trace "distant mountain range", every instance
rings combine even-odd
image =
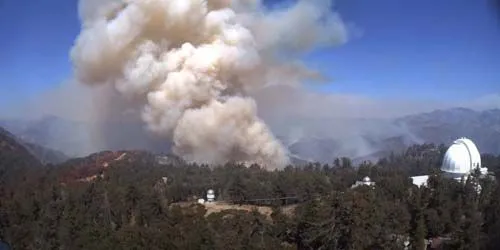
[[[36,159],[36,162],[44,165],[49,163],[54,164],[61,163],[69,159],[64,153],[35,144],[24,141],[18,137],[12,134],[8,131],[0,127],[0,142],[4,145],[3,149],[4,153],[8,147],[11,151],[21,154],[19,155],[24,155],[23,158],[32,158]]]
[[[389,120],[364,119],[352,120],[340,120],[330,121],[332,130],[339,129],[343,127],[355,127],[348,133],[339,132],[334,135],[326,136],[329,131],[314,135],[305,133],[293,137],[286,134],[277,133],[278,138],[286,145],[294,162],[301,163],[311,161],[327,162],[331,163],[334,158],[345,156],[351,158],[355,161],[374,160],[387,155],[394,151],[399,152],[414,144],[431,143],[448,145],[454,140],[461,137],[468,137],[475,142],[482,153],[500,154],[500,109],[480,111],[462,108],[454,108],[407,116]],[[0,120],[0,124],[19,138],[25,146],[35,155],[46,162],[56,162],[66,159],[65,155],[73,156],[84,156],[90,153],[88,149],[84,150],[82,145],[87,144],[91,133],[85,130],[85,126],[55,117],[46,117],[37,121],[5,120]],[[110,137],[102,139],[112,142],[94,151],[111,150],[129,150],[168,151],[170,143],[145,138],[144,133],[131,133],[127,131],[137,131],[140,125],[134,124],[128,126],[117,124],[110,127],[103,135]]]
[[[70,158],[83,157],[96,152],[110,150],[114,151],[125,150],[145,150],[157,153],[163,153],[168,152],[170,148],[170,144],[164,140],[152,137],[145,130],[142,123],[138,122],[122,122],[112,121],[101,124],[95,124],[80,122],[70,121],[54,116],[46,116],[39,119],[30,120],[14,119],[0,119],[0,127],[5,128],[24,142],[39,145],[45,148],[51,149],[62,152]],[[98,130],[100,133],[93,133]]]
[[[341,156],[351,157],[356,163],[366,160],[375,161],[380,158],[388,155],[392,152],[400,152],[414,144],[431,143],[448,145],[460,137],[468,137],[474,141],[482,153],[500,154],[500,109],[480,111],[462,108],[452,108],[454,109],[438,110],[432,112],[406,116],[382,122],[367,119],[362,121],[367,127],[373,127],[377,129],[365,131],[361,130],[349,137],[340,139],[332,138],[315,138],[307,137],[297,140],[288,147],[293,155],[303,160],[315,160],[325,162],[332,162],[334,158]]]
[[[6,173],[5,170],[6,168],[21,169],[27,167],[37,167],[42,165],[30,151],[27,147],[23,146],[17,139],[16,137],[4,129],[0,127],[0,176]]]
[[[404,126],[412,133],[424,142],[441,143],[449,144],[454,140],[460,137],[468,137],[474,141],[482,153],[487,153],[500,154],[500,109],[485,110],[480,112],[463,108],[456,108],[445,110],[437,110],[429,113],[425,113],[411,116],[403,117],[395,121],[399,126]]]
[[[9,131],[26,144],[40,145],[39,146],[46,149],[51,149],[55,151],[62,152],[66,155],[72,157],[90,154],[92,151],[85,148],[90,137],[90,131],[81,123],[69,121],[55,116],[46,116],[39,119],[32,120],[12,119],[8,119],[0,120],[0,127],[2,127]]]

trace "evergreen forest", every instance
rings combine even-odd
[[[158,162],[157,156],[143,152],[121,161],[112,162],[104,169],[99,170],[94,179],[76,182],[74,176],[86,170],[75,170],[75,166],[94,161],[93,157],[71,160],[59,165],[40,165],[35,161],[13,151],[0,150],[0,239],[15,249],[266,249],[459,249],[467,250],[484,249],[500,249],[500,186],[497,179],[500,169],[500,156],[482,155],[483,165],[496,174],[482,179],[477,172],[462,183],[445,178],[438,172],[446,148],[442,145],[425,144],[410,147],[404,153],[391,155],[376,162],[365,162],[355,166],[349,158],[334,159],[330,164],[307,164],[303,166],[289,166],[284,169],[269,171],[255,165],[249,167],[231,163],[217,167],[185,163],[181,161]],[[209,207],[195,201],[204,196],[209,188],[216,192],[216,201],[234,205],[229,208],[208,213]],[[431,174],[428,185],[420,188],[412,184],[410,176]],[[361,180],[368,175],[376,185],[351,187],[357,181]],[[266,206],[271,212],[267,214],[258,210]],[[234,209],[241,206],[254,207],[250,210]]]

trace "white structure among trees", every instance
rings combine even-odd
[[[214,202],[215,200],[215,195],[214,190],[210,189],[207,192],[207,202]]]
[[[351,188],[355,188],[361,186],[374,186],[375,184],[375,182],[372,182],[370,178],[367,176],[365,176],[362,181],[356,181],[356,183],[351,186]]]
[[[448,149],[445,154],[441,168],[442,173],[443,171],[443,176],[454,179],[459,181],[466,178],[477,169],[481,170],[481,174],[485,175],[489,172],[487,168],[482,168],[481,163],[481,157],[479,151],[474,143],[470,139],[466,138],[461,138],[454,141],[453,143]],[[411,177],[414,184],[418,186],[426,185],[429,175],[423,176],[417,176]]]

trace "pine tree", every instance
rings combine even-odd
[[[418,188],[420,189],[415,189],[415,194],[413,198],[412,211],[412,228],[410,231],[412,249],[416,250],[422,250],[426,248],[427,229],[425,224],[424,213],[424,204],[422,204],[422,189]]]

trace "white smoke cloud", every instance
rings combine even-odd
[[[82,29],[71,51],[71,56],[77,80],[88,85],[112,85],[128,102],[142,107],[142,119],[150,131],[173,140],[175,153],[189,160],[220,164],[230,160],[255,162],[271,168],[280,168],[288,163],[287,151],[257,115],[257,105],[252,97],[263,87],[276,84],[297,85],[305,79],[320,80],[322,75],[308,69],[296,60],[301,55],[316,47],[340,44],[346,41],[348,32],[337,13],[331,11],[331,2],[326,0],[304,0],[277,10],[266,9],[259,0],[249,0],[82,0],[79,7]],[[106,105],[119,102],[109,101]]]

